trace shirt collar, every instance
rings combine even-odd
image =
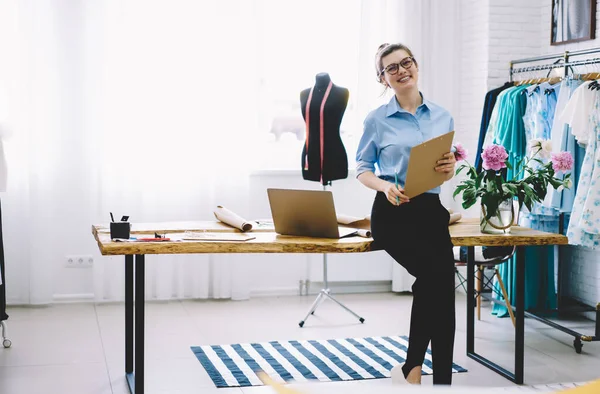
[[[411,114],[401,107],[395,95],[390,99],[387,105],[387,109],[386,116],[388,117],[393,115],[396,113],[404,113]],[[423,97],[422,93],[420,93],[423,102],[417,109],[417,115],[420,111],[424,111],[421,113],[427,117],[428,117],[432,107],[429,101]]]

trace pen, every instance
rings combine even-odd
[[[396,170],[395,172],[395,185],[398,190],[398,175]],[[399,204],[399,198],[400,197],[396,196],[396,203]]]
[[[114,219],[112,211],[111,213],[110,211],[111,221],[114,222]]]

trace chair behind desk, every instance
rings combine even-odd
[[[506,263],[509,259],[513,257],[516,251],[516,247],[495,247],[489,248],[492,252],[499,251],[498,255],[488,258],[484,256],[483,247],[475,247],[476,285],[475,292],[476,296],[477,316],[478,320],[481,320],[481,300],[483,291],[486,286],[492,282],[495,276],[498,280],[498,284],[501,290],[501,294],[492,286],[492,292],[495,292],[503,298],[514,326],[516,326],[515,318],[508,296],[506,289],[498,270],[497,266]],[[455,273],[459,279],[459,283],[456,287],[462,286],[466,294],[465,284],[469,275],[467,272],[467,279],[459,272],[458,267],[467,266],[466,259],[463,252],[464,247],[454,247],[455,263]],[[484,275],[485,269],[494,269],[491,278],[484,280]]]

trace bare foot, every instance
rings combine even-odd
[[[421,366],[415,366],[409,373],[406,379],[407,383],[419,385],[421,384],[421,376],[422,370]]]

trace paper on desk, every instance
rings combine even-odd
[[[363,218],[351,216],[350,215],[338,214],[337,219],[338,224],[341,224],[349,227],[366,230],[370,230],[371,227],[370,216],[367,216]]]
[[[256,226],[256,222],[246,220],[235,213],[226,208],[222,206],[217,206],[217,208],[214,212],[215,217],[222,222],[227,224],[233,227],[237,228],[243,232],[246,232],[252,230],[252,228]]]
[[[211,241],[245,241],[257,238],[247,234],[234,233],[212,232],[196,232],[186,231],[181,239],[184,240]]]

